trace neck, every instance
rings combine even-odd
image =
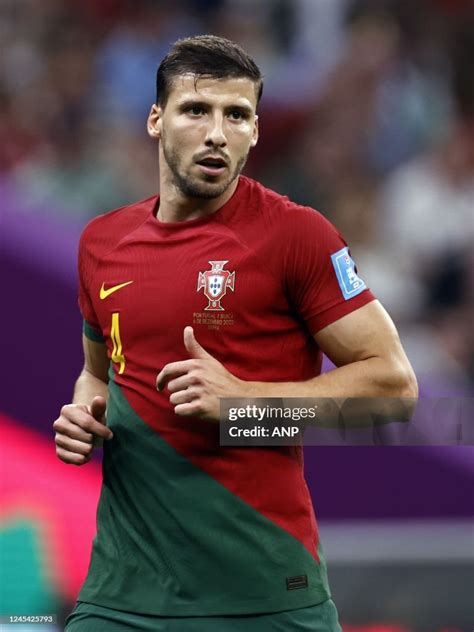
[[[157,214],[157,219],[163,222],[174,222],[187,221],[207,216],[212,214],[219,210],[233,195],[237,187],[239,178],[237,177],[221,195],[215,198],[209,199],[190,197],[185,195],[176,185],[171,176],[170,170],[160,168],[160,202]]]

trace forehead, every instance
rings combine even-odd
[[[197,99],[201,101],[207,101],[210,103],[222,103],[247,106],[255,110],[257,105],[256,84],[250,79],[245,77],[229,78],[216,78],[196,75],[192,73],[177,76],[173,80],[168,99],[168,103],[178,104],[185,101]]]

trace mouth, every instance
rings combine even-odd
[[[227,163],[223,158],[217,157],[208,156],[195,162],[206,175],[217,176],[221,174],[225,171],[227,167]]]

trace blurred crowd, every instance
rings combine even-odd
[[[0,69],[0,179],[34,213],[50,213],[84,222],[99,213],[154,194],[158,190],[157,147],[146,136],[145,120],[155,96],[156,66],[177,37],[212,32],[236,40],[256,59],[266,79],[260,112],[261,138],[246,167],[246,173],[298,202],[317,208],[337,226],[350,245],[360,273],[394,317],[427,395],[465,394],[474,384],[473,300],[474,296],[474,72],[474,3],[470,0],[156,0],[0,0],[0,24],[4,49]]]

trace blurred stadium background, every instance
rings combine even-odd
[[[81,367],[81,322],[76,303],[76,249],[81,228],[94,215],[157,192],[156,148],[145,133],[145,118],[154,99],[154,74],[159,61],[176,37],[207,32],[227,36],[243,45],[256,59],[267,78],[260,113],[262,136],[245,172],[297,201],[317,208],[338,226],[350,244],[361,274],[393,315],[418,376],[423,396],[472,397],[474,377],[473,323],[474,83],[474,4],[468,0],[0,0],[0,25],[3,45],[0,80],[0,155],[2,334],[0,505],[0,615],[58,613],[57,631],[72,605],[87,568],[100,482],[100,461],[76,469],[56,461],[51,426],[61,405],[70,401],[72,384]],[[306,469],[327,556],[334,597],[340,610],[345,632],[470,632],[474,623],[473,452],[472,447],[376,448],[306,448]]]

